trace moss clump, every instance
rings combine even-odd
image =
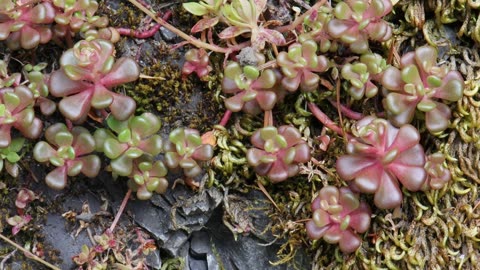
[[[163,127],[161,131],[167,132],[176,127],[183,126],[198,129],[203,132],[208,130],[219,121],[222,111],[220,106],[213,101],[214,89],[208,87],[202,82],[191,77],[187,78],[182,78],[181,72],[177,66],[171,63],[157,63],[144,69],[142,73],[149,76],[155,77],[157,79],[140,79],[133,89],[127,90],[127,95],[133,97],[137,103],[137,113],[148,111],[155,112],[161,119]]]

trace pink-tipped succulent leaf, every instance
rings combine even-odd
[[[247,65],[242,68],[238,62],[230,62],[225,68],[225,75],[222,82],[222,89],[224,93],[235,95],[224,100],[226,108],[234,112],[237,112],[242,110],[250,114],[254,114],[258,113],[259,109],[266,111],[272,110],[278,99],[277,91],[273,89],[277,80],[277,73],[271,69],[267,69],[260,72],[256,67]]]

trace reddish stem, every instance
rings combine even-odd
[[[271,126],[273,126],[273,115],[271,110],[267,111],[265,111],[264,118],[264,127]]]
[[[339,135],[342,136],[346,136],[347,139],[351,139],[352,137],[353,136],[343,131],[344,130],[340,127],[334,122],[325,114],[313,103],[308,103],[308,106],[312,114],[325,126],[335,132]]]
[[[133,190],[129,189],[124,198],[116,215],[114,220],[109,228],[110,232],[113,232],[121,216],[125,209],[127,203],[132,192],[132,191]]]
[[[362,113],[356,112],[347,107],[342,104],[338,104],[338,107],[336,102],[332,100],[329,100],[330,103],[336,108],[340,108],[340,111],[346,116],[351,119],[355,120],[359,120],[363,118],[364,117]]]
[[[225,127],[225,126],[228,122],[231,117],[232,113],[232,111],[231,110],[227,110],[224,114],[219,124],[220,125],[224,127]]]

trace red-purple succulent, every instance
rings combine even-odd
[[[154,162],[151,160],[145,159],[143,160],[135,161],[133,167],[132,175],[129,180],[128,184],[131,189],[136,192],[137,198],[142,200],[146,200],[151,198],[154,192],[160,194],[165,193],[168,187],[168,182],[165,177],[168,171],[167,168],[162,161],[158,160]]]
[[[278,128],[271,126],[265,127],[254,132],[251,138],[251,142],[254,147],[247,151],[247,158],[249,165],[254,167],[256,173],[262,176],[267,176],[270,181],[274,183],[281,182],[295,175],[299,172],[299,163],[304,163],[310,160],[310,149],[305,140],[302,139],[300,132],[294,127],[285,125]]]
[[[369,48],[368,39],[382,42],[391,38],[392,30],[388,23],[381,18],[391,12],[393,6],[391,0],[346,0],[337,4],[334,9],[333,13],[335,18],[329,21],[327,25],[327,29],[330,35],[349,45],[352,52],[361,54],[367,52]]]
[[[123,57],[115,61],[114,56],[115,53],[113,44],[105,40],[97,39],[92,41],[83,40],[75,44],[73,48],[66,51],[60,59],[61,69],[56,71],[51,74],[49,84],[50,93],[54,96],[59,97],[63,97],[59,104],[59,109],[64,116],[72,121],[81,122],[85,120],[91,107],[98,109],[104,109],[109,108],[113,116],[120,120],[125,120],[135,112],[136,104],[132,98],[114,92],[110,90],[112,87],[135,80],[139,77],[140,71],[139,67],[133,59]]]
[[[32,49],[36,47],[40,44],[44,44],[50,41],[52,37],[52,33],[50,24],[54,22],[54,18],[56,13],[54,7],[51,2],[43,1],[40,3],[36,3],[39,1],[21,0],[14,1],[10,0],[2,0],[0,7],[0,40],[6,40],[8,47],[13,50],[22,48],[25,49]]]
[[[421,190],[426,190],[430,189],[435,190],[442,189],[448,182],[451,178],[451,174],[448,168],[444,164],[445,160],[445,156],[440,152],[428,155],[426,160],[425,169],[427,173],[427,179]]]
[[[209,56],[207,52],[202,48],[200,49],[192,49],[188,50],[185,54],[185,62],[182,68],[182,75],[188,75],[195,72],[200,79],[204,79],[213,68],[209,65]]]
[[[306,229],[309,237],[316,240],[322,238],[327,242],[333,244],[338,243],[341,251],[345,253],[349,253],[353,252],[361,246],[361,238],[356,234],[366,232],[370,226],[371,216],[371,211],[368,205],[364,201],[360,202],[357,194],[353,193],[349,188],[343,187],[339,189],[333,186],[325,186],[320,190],[319,194],[312,203],[313,218],[306,223]]]
[[[408,124],[397,128],[392,125],[386,120],[372,117],[367,117],[357,122],[352,132],[355,137],[349,140],[346,148],[347,154],[338,158],[336,166],[339,176],[346,181],[351,181],[355,188],[364,193],[375,193],[374,200],[376,206],[383,209],[395,208],[401,204],[403,196],[399,186],[399,181],[407,190],[414,191],[419,190],[425,182],[427,174],[424,168],[425,162],[425,155],[422,147],[419,143],[420,136],[416,128]]]
[[[457,101],[463,96],[464,80],[461,74],[457,71],[452,71],[446,66],[437,66],[437,52],[435,48],[428,46],[423,46],[402,56],[400,63],[400,68],[390,67],[384,71],[382,80],[382,84],[388,91],[384,100],[384,106],[387,112],[388,117],[395,126],[399,126],[409,123],[413,120],[416,110],[420,111],[425,113],[425,123],[428,130],[433,133],[443,132],[448,126],[448,122],[451,116],[451,112],[449,107],[443,103],[438,101],[443,100],[451,102]]]
[[[358,61],[351,64],[347,63],[342,67],[341,74],[343,78],[349,81],[351,85],[348,89],[348,93],[356,100],[361,100],[364,96],[370,98],[374,96],[378,93],[378,88],[373,81],[380,81],[382,72],[387,68],[386,60],[380,55],[372,53],[368,53],[362,55]]]

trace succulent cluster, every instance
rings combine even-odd
[[[371,211],[368,205],[364,201],[360,202],[358,198],[358,194],[353,193],[349,188],[343,187],[339,189],[333,186],[325,186],[320,190],[318,195],[313,201],[311,206],[313,213],[313,218],[305,224],[308,236],[313,239],[318,239],[323,238],[326,242],[334,244],[338,243],[342,252],[349,253],[353,252],[360,246],[362,241],[357,234],[366,232],[370,225],[371,215]]]
[[[47,128],[45,132],[45,137],[48,142],[41,141],[36,144],[33,150],[33,155],[36,161],[43,163],[48,162],[57,168],[47,174],[45,181],[49,187],[59,190],[65,188],[68,176],[75,176],[81,173],[86,176],[92,178],[98,175],[101,165],[99,157],[95,154],[91,154],[95,149],[95,140],[88,130],[80,126],[74,127],[70,130],[63,123],[57,123]]]
[[[73,48],[66,51],[62,56],[60,60],[61,69],[56,71],[51,74],[49,82],[49,87],[51,95],[64,98],[59,102],[59,110],[66,118],[79,123],[85,121],[91,108],[98,109],[104,109],[108,108],[114,117],[120,120],[126,120],[134,113],[136,106],[135,101],[130,97],[113,92],[111,88],[115,86],[136,80],[140,73],[138,65],[133,59],[123,57],[115,61],[114,56],[114,45],[109,41],[101,39],[79,41]]]
[[[274,183],[282,182],[298,174],[301,163],[309,162],[316,153],[310,147],[315,141],[302,138],[309,135],[309,114],[316,116],[325,126],[347,139],[346,152],[336,160],[336,172],[350,187],[324,186],[312,203],[313,218],[306,223],[307,234],[312,239],[323,239],[329,243],[338,243],[342,252],[352,253],[361,245],[361,234],[367,232],[370,224],[371,212],[367,204],[359,200],[359,193],[374,194],[374,203],[380,209],[390,209],[400,206],[403,200],[402,188],[413,191],[444,188],[452,176],[447,168],[444,154],[436,153],[426,156],[420,141],[420,133],[410,122],[424,119],[426,129],[436,136],[447,129],[452,114],[448,104],[462,99],[465,84],[461,74],[437,63],[437,50],[429,46],[420,47],[402,56],[399,65],[387,65],[387,59],[370,48],[369,41],[386,42],[392,35],[392,28],[383,18],[394,9],[390,0],[356,0],[336,1],[334,8],[320,0],[288,25],[277,26],[282,22],[269,19],[266,0],[202,0],[182,4],[187,11],[202,18],[193,26],[191,33],[200,33],[198,40],[159,20],[198,48],[188,50],[182,71],[184,75],[195,73],[204,80],[212,69],[209,59],[210,51],[220,52],[226,55],[221,87],[227,111],[219,126],[225,127],[232,112],[245,112],[253,118],[264,112],[263,128],[253,125],[241,132],[242,147],[231,147],[248,165],[254,169],[243,168],[248,176],[252,171]],[[16,177],[24,138],[37,139],[42,134],[43,124],[35,114],[36,105],[45,116],[52,115],[58,106],[67,123],[53,123],[45,131],[45,141],[37,142],[33,150],[33,159],[56,167],[46,175],[46,184],[55,189],[63,189],[67,184],[67,178],[81,174],[91,178],[96,176],[102,167],[97,153],[102,153],[109,161],[109,168],[114,176],[128,177],[128,186],[142,201],[151,198],[154,193],[164,193],[168,187],[167,172],[180,169],[187,180],[200,179],[203,168],[215,155],[215,142],[206,143],[197,130],[181,127],[172,130],[165,141],[158,135],[161,125],[159,118],[148,112],[135,116],[136,106],[134,99],[114,91],[116,86],[137,80],[140,75],[140,68],[136,61],[127,57],[115,58],[114,42],[120,33],[108,27],[108,18],[97,16],[98,2],[93,0],[0,0],[0,38],[11,49],[32,49],[51,40],[70,39],[78,33],[83,38],[62,54],[59,69],[47,75],[44,64],[23,66],[23,73],[8,74],[6,62],[0,61],[0,167]],[[310,105],[336,93],[339,102],[346,97],[349,105],[381,94],[383,109],[377,111],[375,116],[357,117],[354,125],[344,129]],[[303,116],[301,120],[272,115],[287,94],[296,98],[295,111]],[[94,258],[97,252],[87,247],[75,259],[76,263],[97,267]],[[96,238],[99,250],[119,249],[109,233]],[[86,128],[71,124],[84,124],[92,115],[107,126],[95,130],[93,137]],[[17,232],[30,221],[31,217],[22,213],[8,220]],[[23,208],[34,198],[31,194],[23,190],[17,199]],[[348,105],[336,104],[339,110],[352,114]],[[216,45],[212,30],[215,25],[217,32],[216,40],[225,47]],[[310,113],[301,107],[305,99],[309,102]],[[329,86],[334,80],[338,84],[337,93]],[[50,95],[59,100],[58,104],[51,100]],[[234,132],[243,129],[239,123]],[[324,86],[333,91],[321,91]],[[339,90],[344,85],[346,93]],[[331,74],[324,73],[331,67]]]
[[[64,38],[68,35],[71,36],[76,33],[85,33],[89,31],[96,31],[97,28],[105,28],[108,24],[108,18],[94,15],[98,8],[98,2],[94,0],[59,0],[55,1],[43,0],[39,1],[21,0],[2,0],[0,4],[0,40],[5,40],[8,47],[13,50],[22,49],[33,49],[41,44],[45,44],[54,39]],[[95,32],[94,36],[99,34]]]
[[[392,9],[392,2],[389,0],[373,0],[369,1],[361,0],[347,0],[338,3],[333,10],[334,18],[328,22],[327,27],[328,33],[333,37],[348,45],[353,52],[360,54],[368,52],[369,46],[368,40],[383,41],[389,40],[392,34],[392,30],[388,23],[381,18],[390,13]]]
[[[212,145],[203,143],[198,131],[193,129],[185,128],[178,128],[170,132],[169,136],[169,140],[166,144],[164,149],[165,151],[165,163],[169,168],[174,169],[179,167],[182,168],[185,175],[190,178],[194,178],[200,174],[202,170],[198,162],[207,161],[213,157],[213,149]]]
[[[385,59],[380,55],[372,53],[368,53],[360,56],[359,62],[348,63],[343,66],[341,72],[342,77],[349,82],[351,86],[347,90],[351,97],[356,100],[361,100],[363,97],[370,98],[378,94],[378,88],[374,81],[378,82],[382,77],[382,73],[387,67]]]
[[[114,174],[121,176],[128,176],[132,174],[133,168],[133,161],[146,155],[152,158],[159,154],[162,149],[162,139],[157,133],[161,126],[160,120],[154,115],[150,113],[145,113],[139,116],[133,116],[126,120],[121,121],[112,116],[107,118],[106,123],[110,130],[104,129],[97,129],[94,134],[97,151],[103,152],[110,160],[110,166]]]
[[[389,91],[384,100],[384,106],[388,114],[389,119],[394,125],[399,126],[409,123],[412,121],[417,110],[425,113],[425,125],[430,132],[435,133],[444,131],[448,126],[448,122],[451,116],[450,108],[445,104],[439,101],[443,100],[451,102],[458,101],[463,95],[464,81],[461,75],[458,71],[451,71],[447,66],[437,67],[437,52],[435,48],[428,46],[423,46],[402,56],[399,68],[391,67],[385,70],[382,80],[382,85]]]
[[[274,183],[283,181],[292,176],[296,175],[299,170],[298,163],[304,163],[310,160],[310,149],[305,141],[301,137],[300,132],[295,128],[291,126],[280,126],[278,129],[272,126],[268,126],[258,130],[251,136],[251,142],[254,147],[247,151],[247,159],[249,164],[254,167],[256,173],[263,176],[267,176],[269,180]]]
[[[420,136],[416,128],[410,125],[404,125],[398,129],[385,120],[372,117],[367,117],[357,122],[353,131],[355,135],[347,144],[347,154],[338,158],[336,166],[339,177],[351,182],[355,188],[364,193],[375,193],[374,200],[376,206],[383,209],[394,208],[400,205],[402,201],[402,192],[399,185],[400,182],[407,190],[416,191],[420,189],[426,180],[424,148],[419,144]]]
[[[238,62],[229,62],[225,68],[224,74],[224,78],[222,82],[222,92],[235,95],[225,100],[225,108],[234,112],[242,111],[252,114],[256,114],[259,112],[259,108],[264,111],[272,110],[278,100],[278,96],[274,87],[276,85],[277,77],[275,71],[271,69],[267,69],[260,72],[256,67],[248,65],[242,68]]]

